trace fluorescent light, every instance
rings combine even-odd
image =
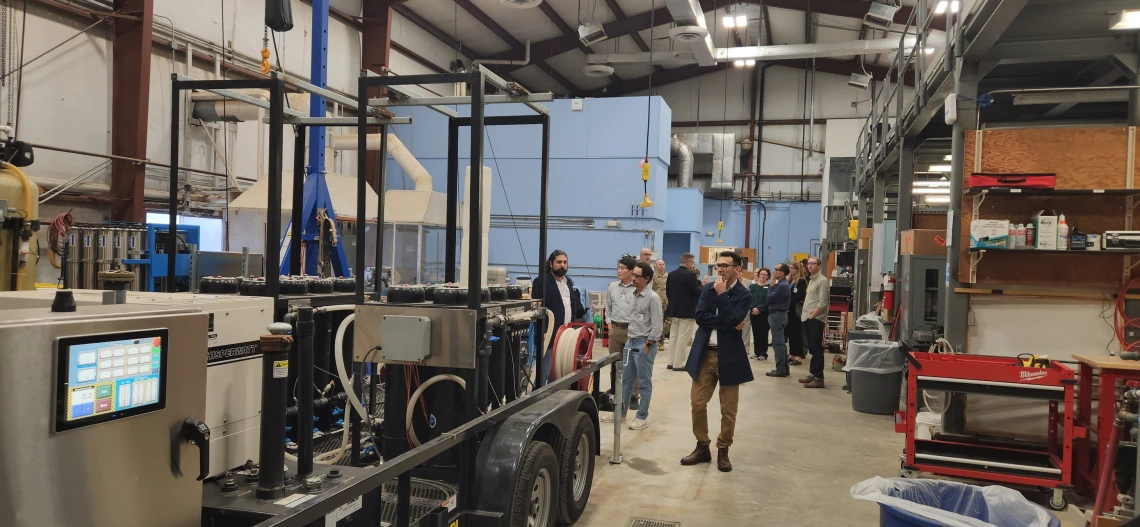
[[[960,4],[958,0],[952,0],[950,4],[950,8],[953,13],[958,13],[959,11],[959,4]]]
[[[947,181],[917,181],[912,185],[915,187],[949,187],[950,183]]]
[[[951,165],[932,165],[927,169],[931,172],[950,172],[952,169]]]
[[[934,9],[935,14],[943,14],[946,12],[948,5],[948,0],[940,0],[936,5]]]
[[[1110,30],[1129,30],[1140,29],[1140,10],[1128,10],[1126,9],[1117,14],[1111,19],[1110,26]]]
[[[745,65],[745,61],[743,60],[737,60],[733,63],[735,67],[742,67]]]
[[[924,188],[917,188],[913,189],[913,194],[935,194],[948,195],[950,192],[949,188]]]
[[[732,28],[736,26],[734,17],[730,15],[723,16],[723,25],[727,28]]]
[[[924,49],[925,54],[930,55],[934,53],[935,51],[935,49],[933,48],[929,48],[929,47]]]
[[[735,17],[735,21],[736,27],[740,28],[744,28],[748,26],[748,21],[746,16],[741,14]]]
[[[755,60],[753,59],[748,59],[746,60],[745,61],[745,65],[750,67],[755,65]]]
[[[944,160],[947,161],[951,161],[952,159],[952,155],[948,154],[944,156]]]
[[[951,201],[949,196],[926,196],[923,201],[928,204],[947,204]]]

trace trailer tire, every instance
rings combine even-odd
[[[577,521],[585,510],[590,494],[596,453],[595,449],[594,426],[590,416],[583,412],[577,412],[577,419],[570,435],[563,439],[560,451],[559,466],[560,470],[559,483],[559,520],[561,524],[571,524]]]
[[[557,459],[553,450],[548,444],[538,441],[532,441],[526,449],[512,496],[509,526],[514,527],[554,527],[558,514],[559,473]]]

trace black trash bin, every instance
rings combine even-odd
[[[848,342],[848,353],[847,364],[844,369],[850,373],[850,384],[853,410],[863,413],[879,415],[891,415],[899,408],[899,396],[903,380],[903,366],[905,359],[896,342],[873,340],[854,340]]]

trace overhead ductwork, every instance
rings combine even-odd
[[[432,191],[432,179],[430,174],[412,154],[395,134],[389,133],[387,141],[387,151],[415,183],[415,191]],[[358,146],[358,136],[354,134],[336,134],[332,136],[331,144],[334,150],[356,150]],[[381,150],[381,134],[368,134],[366,139],[367,143],[366,150]]]
[[[711,173],[710,193],[721,193],[732,192],[734,188],[734,177],[737,160],[735,133],[678,133],[673,136],[678,141],[689,148],[695,163],[698,156],[711,158]]]
[[[192,93],[191,98],[193,105],[192,117],[208,122],[237,122],[258,121],[259,113],[268,111],[245,102],[227,98],[210,92],[198,91]],[[286,94],[289,108],[308,114],[310,97],[309,93],[293,93]],[[261,89],[239,89],[234,91],[269,103],[269,91]]]
[[[671,139],[671,153],[676,155],[679,159],[678,172],[678,186],[682,188],[691,188],[693,183],[693,174],[694,164],[693,153],[690,147],[679,139],[675,133]]]
[[[697,0],[666,0],[666,6],[676,26],[697,26],[706,30],[704,37],[691,38],[697,35],[691,31],[685,32],[689,38],[688,42],[691,48],[695,61],[702,66],[711,66],[716,64],[715,55],[716,48],[713,43],[711,36],[707,33],[706,18],[704,12]]]

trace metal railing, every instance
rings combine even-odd
[[[917,0],[899,39],[898,51],[881,84],[873,82],[870,88],[870,113],[865,122],[856,145],[856,182],[861,188],[867,174],[876,170],[888,151],[888,146],[902,134],[909,117],[914,115],[926,106],[928,64],[925,52],[934,17],[929,16],[928,5],[929,0]],[[905,89],[907,73],[914,71],[914,96],[909,106],[905,102]],[[950,55],[953,44],[951,31],[947,31],[943,61]],[[906,43],[913,40],[913,44],[907,52]],[[890,79],[896,77],[895,83]],[[961,17],[964,13],[955,15]]]

